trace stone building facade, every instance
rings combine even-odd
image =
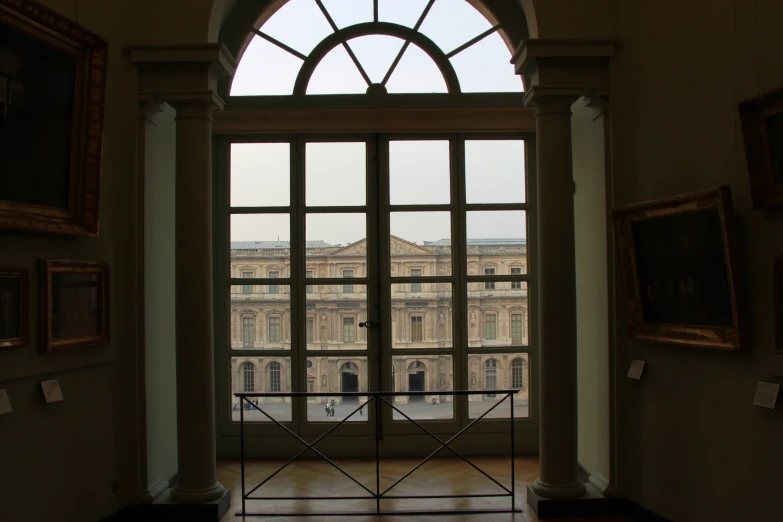
[[[367,330],[358,324],[368,319],[366,286],[340,283],[339,278],[367,277],[366,241],[362,240],[344,247],[330,245],[323,241],[308,241],[306,247],[306,277],[335,278],[333,284],[306,286],[306,316],[302,326],[309,354],[306,363],[307,392],[367,391],[368,360],[366,356],[328,355],[339,350],[367,350]],[[394,391],[443,391],[453,389],[453,356],[427,353],[428,349],[453,347],[453,309],[451,282],[392,284],[392,349],[421,349],[423,354],[392,357],[392,379]],[[493,354],[492,347],[527,346],[529,335],[527,286],[525,282],[468,282],[468,347],[472,352],[468,357],[468,389],[475,390],[498,388],[521,388],[520,398],[527,399],[529,362],[527,354]],[[291,350],[290,287],[282,285],[237,285],[231,289],[231,346],[233,350]],[[288,241],[260,241],[231,243],[231,278],[289,278],[290,254]],[[451,246],[447,240],[429,242],[419,245],[391,236],[391,276],[442,276],[451,274]],[[526,243],[524,239],[468,239],[468,273],[490,275],[526,274],[527,270]],[[232,391],[291,391],[290,357],[262,357],[254,356],[232,358]],[[429,402],[440,398],[427,396],[422,399]],[[408,397],[398,397],[396,402],[407,402]],[[311,401],[326,402],[331,398],[318,398]],[[472,400],[481,400],[483,395],[474,395]]]

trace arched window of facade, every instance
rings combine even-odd
[[[243,386],[243,392],[255,392],[255,371],[256,369],[254,364],[250,362],[246,362],[242,364]]]
[[[497,368],[498,364],[496,359],[488,359],[485,363],[485,389],[492,390],[497,388]],[[494,394],[489,394],[490,396],[494,396]]]
[[[524,374],[524,369],[525,361],[520,358],[516,358],[511,362],[512,380],[512,388],[517,389],[525,389]]]
[[[270,392],[281,392],[281,365],[277,362],[271,362],[268,366],[268,387]]]

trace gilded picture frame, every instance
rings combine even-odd
[[[728,186],[634,205],[614,211],[614,222],[630,337],[658,342],[730,350],[738,350],[747,346],[738,268],[738,259],[731,194]]]
[[[109,342],[109,305],[109,268],[107,263],[95,262],[39,259],[39,276],[40,300],[39,309],[40,319],[39,349],[43,353],[48,353],[88,347],[102,346]]]
[[[28,303],[28,270],[13,268],[0,268],[0,349],[28,345],[29,308]]]
[[[744,142],[744,147],[750,183],[751,193],[754,208],[758,210],[783,205],[783,88],[744,101],[739,104],[739,113]]]
[[[97,236],[99,225],[99,203],[107,60],[107,43],[98,36],[33,0],[0,0],[0,230],[41,235]]]

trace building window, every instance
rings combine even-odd
[[[490,282],[488,281],[484,283],[484,286],[486,290],[494,290],[495,288],[495,282]],[[484,271],[484,275],[495,275],[495,268],[485,268]]]
[[[313,277],[313,271],[309,270],[305,272],[305,277],[309,279]],[[313,286],[311,285],[306,285],[306,293],[311,294],[309,293],[313,293]]]
[[[243,285],[242,288],[242,292],[248,294],[253,292],[253,285]],[[244,279],[248,279],[253,278],[253,272],[251,271],[243,271],[242,274],[242,278]]]
[[[269,285],[268,289],[270,294],[275,294],[279,293],[280,288],[279,285]],[[279,272],[277,271],[270,271],[267,276],[271,279],[275,279],[279,278]]]
[[[314,319],[308,316],[306,326],[306,338],[308,343],[314,342]],[[310,363],[310,361],[307,362]]]
[[[313,393],[315,391],[314,386],[314,380],[312,379],[308,379],[307,384],[307,390],[309,393]]]
[[[249,347],[253,347],[255,339],[255,317],[242,317],[242,339],[243,347],[247,348]]]
[[[270,392],[281,392],[281,368],[279,362],[273,362],[268,365],[269,371],[269,380],[268,378]]]
[[[242,364],[243,382],[243,392],[255,392],[255,367],[251,362],[246,362]]]
[[[512,289],[517,290],[521,289],[522,285],[522,281],[512,281],[511,286]],[[514,275],[521,275],[523,270],[519,267],[512,267],[511,270],[511,274]]]
[[[492,340],[497,339],[497,323],[496,318],[498,317],[494,314],[487,314],[485,317],[485,339]]]
[[[343,293],[353,293],[354,291],[354,285],[352,284],[344,284],[343,287]],[[354,270],[343,270],[342,273],[342,277],[345,278],[353,278],[354,276]]]
[[[273,316],[268,318],[268,338],[269,342],[276,343],[281,342],[281,318],[277,316]]]
[[[485,364],[485,390],[493,390],[497,388],[497,361],[494,359],[488,359]],[[489,394],[488,397],[494,397],[496,394]]]
[[[511,324],[512,342],[521,342],[523,335],[523,319],[522,314],[511,314]]]
[[[422,284],[419,282],[413,282],[415,283],[411,283],[411,292],[421,292],[422,290]],[[411,269],[411,277],[421,277],[422,275],[422,269]]]
[[[512,361],[511,365],[512,373],[512,388],[517,389],[524,389],[524,362],[521,358],[517,358]]]
[[[423,316],[411,316],[411,341],[423,341]]]
[[[343,317],[343,343],[355,343],[355,319],[352,317]]]

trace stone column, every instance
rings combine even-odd
[[[176,104],[176,232],[175,249],[176,255],[175,300],[176,320],[177,412],[179,483],[171,492],[172,500],[184,503],[203,503],[221,498],[226,490],[216,479],[216,443],[213,360],[212,239],[211,137],[213,101],[192,100]]]
[[[585,486],[577,478],[576,318],[575,246],[571,141],[571,104],[574,98],[563,96],[543,96],[531,101],[535,107],[537,155],[538,287],[540,366],[539,374],[540,416],[540,476],[530,488],[537,494],[549,498],[573,498],[585,494]]]

